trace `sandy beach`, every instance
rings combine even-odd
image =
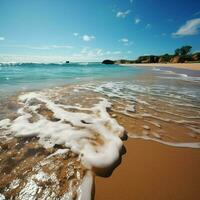
[[[119,200],[143,199],[164,200],[173,199],[178,200],[199,199],[200,175],[199,171],[200,163],[200,150],[199,85],[198,78],[185,77],[170,73],[166,75],[161,69],[156,73],[152,70],[148,70],[140,68],[118,66],[114,65],[108,68],[100,64],[95,67],[104,72],[108,69],[113,76],[114,70],[119,69],[118,73],[133,74],[133,77],[127,76],[127,80],[114,79],[77,83],[31,91],[26,91],[0,100],[0,136],[1,140],[0,145],[0,199],[32,199],[32,197],[45,200],[48,195],[51,199],[110,200]],[[95,69],[92,63],[91,67],[83,65],[82,69],[90,71]],[[63,66],[57,66],[62,73]],[[89,147],[90,151],[85,151],[85,146]],[[124,140],[127,134],[129,140]],[[74,146],[69,146],[70,142]]]
[[[125,143],[126,153],[123,157],[121,164],[114,171],[111,177],[108,178],[96,177],[96,189],[95,200],[103,200],[101,199],[109,200],[113,199],[118,200],[129,200],[133,199],[140,200],[147,200],[151,199],[158,200],[177,200],[200,199],[200,193],[199,189],[200,183],[200,175],[199,171],[200,163],[200,149],[178,148],[170,147],[156,142],[146,141],[138,139],[139,140],[128,139]]]
[[[103,1],[93,0],[87,1],[11,0],[2,0],[0,6],[0,129],[0,200],[200,200],[200,0],[183,1],[179,0],[163,1],[107,0]]]
[[[135,66],[150,67],[167,67],[178,68],[182,69],[195,70],[200,70],[200,63],[173,63],[175,64],[171,63],[149,63],[145,64],[144,63],[140,64],[122,64],[125,66]]]

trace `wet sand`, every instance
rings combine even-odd
[[[182,69],[195,70],[200,70],[200,63],[174,63],[176,64],[170,63],[146,63],[148,64],[143,63],[141,64],[123,64],[121,65],[128,66],[135,66],[150,67],[167,67],[178,68]]]
[[[200,149],[184,148],[177,148],[150,141],[146,141],[142,139],[133,139],[129,138],[124,144],[127,152],[123,155],[121,163],[114,170],[109,178],[104,178],[97,176],[101,174],[95,175],[95,200],[133,200],[148,199],[159,200],[200,199],[200,174],[199,170],[200,166]],[[2,178],[0,182],[0,190],[6,197],[10,198],[11,196],[18,197],[25,185],[36,175],[40,174],[38,169],[42,169],[46,174],[56,174],[59,182],[57,185],[51,180],[46,184],[46,179],[42,182],[36,182],[39,188],[45,184],[44,191],[39,195],[44,195],[46,189],[56,197],[60,198],[67,194],[68,189],[71,182],[78,186],[80,180],[82,180],[85,169],[79,162],[76,155],[70,154],[66,156],[63,154],[50,159],[51,163],[43,166],[44,158],[58,150],[63,150],[64,146],[56,145],[54,149],[44,149],[35,141],[25,141],[22,144],[18,141],[5,145],[7,143],[2,141],[0,155]],[[192,107],[186,104],[173,104],[173,97],[172,99],[144,95],[140,93],[137,97],[137,103],[125,112],[119,112],[127,109],[126,108],[131,102],[108,98],[113,104],[112,108],[108,109],[110,116],[116,119],[120,125],[124,127],[128,135],[146,136],[163,141],[179,143],[184,142],[200,142],[199,129],[200,120],[198,107]],[[101,94],[79,88],[78,93],[73,87],[57,88],[55,93],[53,89],[44,94],[50,94],[49,98],[63,105],[82,105],[83,108],[93,107],[93,105],[99,102],[99,98],[106,97]],[[18,109],[17,99],[14,97],[2,104],[2,114],[12,119],[16,118],[14,111]],[[37,112],[55,123],[59,120],[53,116],[53,112],[43,105]],[[6,190],[10,187],[10,183],[22,177],[19,187]],[[78,112],[78,110],[72,107],[67,110],[71,112]],[[8,168],[10,160],[15,164]],[[32,120],[38,120],[33,116]],[[73,197],[77,195],[75,190]],[[20,153],[18,149],[20,143]],[[49,184],[56,187],[52,188]],[[86,113],[90,113],[87,109]],[[12,112],[12,116],[8,115]],[[32,154],[34,148],[34,156]]]
[[[178,148],[171,147],[155,142],[138,139],[129,139],[124,143],[126,148],[127,152],[123,157],[122,162],[114,171],[111,177],[108,178],[96,177],[96,187],[95,200],[103,200],[101,199],[110,200],[129,200],[133,199],[140,200],[147,200],[151,199],[156,200],[185,200],[200,199],[200,174],[199,170],[200,166],[200,149]]]

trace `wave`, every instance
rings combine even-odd
[[[174,143],[176,142],[170,142],[164,141],[160,139],[154,138],[152,138],[148,136],[139,136],[135,134],[128,134],[129,137],[133,139],[138,139],[149,140],[153,141],[169,146],[183,148],[198,148],[199,150],[200,146],[200,142],[188,142],[182,143],[178,142]]]
[[[73,65],[74,66],[79,65],[84,66],[92,64],[92,65],[97,64],[102,64],[99,62],[100,63],[96,62],[72,62],[68,63],[64,62],[2,62],[1,61],[0,66],[4,67],[5,65],[5,67],[10,66],[36,66],[43,65],[45,66],[50,65],[48,66],[54,65],[65,66],[69,66]]]
[[[195,71],[195,73],[193,70],[187,69],[173,68],[163,67],[157,68],[155,67],[151,69],[154,71],[160,73],[167,76],[161,78],[172,78],[179,79],[183,78],[183,80],[188,80],[192,81],[192,79],[196,80],[200,80],[200,73]]]

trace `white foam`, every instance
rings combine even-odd
[[[188,75],[186,74],[178,74],[182,77],[188,77]]]
[[[89,170],[84,177],[82,183],[79,187],[78,192],[78,196],[77,200],[90,200],[92,199],[91,194],[92,196],[93,179],[93,176],[91,172]]]
[[[4,129],[7,128],[10,124],[10,119],[4,119],[0,121],[0,129]]]
[[[187,148],[200,148],[200,142],[190,142],[184,143],[172,142],[164,141],[160,139],[157,139],[159,138],[157,134],[157,137],[156,135],[154,135],[158,138],[152,138],[146,135],[140,136],[139,136],[135,134],[128,134],[129,137],[135,139],[140,139],[149,140],[161,143],[162,144],[174,147]]]
[[[105,99],[101,99],[99,103],[90,108],[91,114],[83,113],[84,108],[80,108],[78,112],[69,112],[64,109],[65,105],[56,104],[43,95],[36,93],[28,93],[19,97],[19,99],[23,106],[18,112],[20,116],[14,120],[9,128],[12,133],[16,136],[38,136],[43,144],[47,147],[57,144],[61,144],[72,149],[72,151],[80,155],[83,163],[89,168],[95,167],[102,168],[110,167],[120,156],[120,150],[123,144],[120,138],[124,133],[124,128],[118,124],[116,120],[110,117],[106,110],[106,109],[112,105]],[[40,114],[37,111],[41,104],[45,104],[47,108],[53,112],[55,118],[60,119],[59,121],[50,121]],[[29,113],[35,113],[38,117],[40,119],[32,123],[28,120],[33,116]],[[33,100],[34,101],[38,102],[37,105],[32,105]],[[96,145],[93,145],[92,142],[96,142]],[[103,141],[98,144],[98,140]]]

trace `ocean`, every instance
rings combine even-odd
[[[128,77],[131,75],[141,73],[146,70],[138,68],[124,67],[116,65],[109,66],[103,65],[99,63],[79,63],[61,64],[51,63],[47,64],[43,63],[8,63],[6,64],[0,64],[0,93],[1,95],[15,92],[19,91],[23,91],[35,89],[39,89],[68,84],[73,83],[82,82],[80,81],[86,82],[94,80],[104,79]]]

